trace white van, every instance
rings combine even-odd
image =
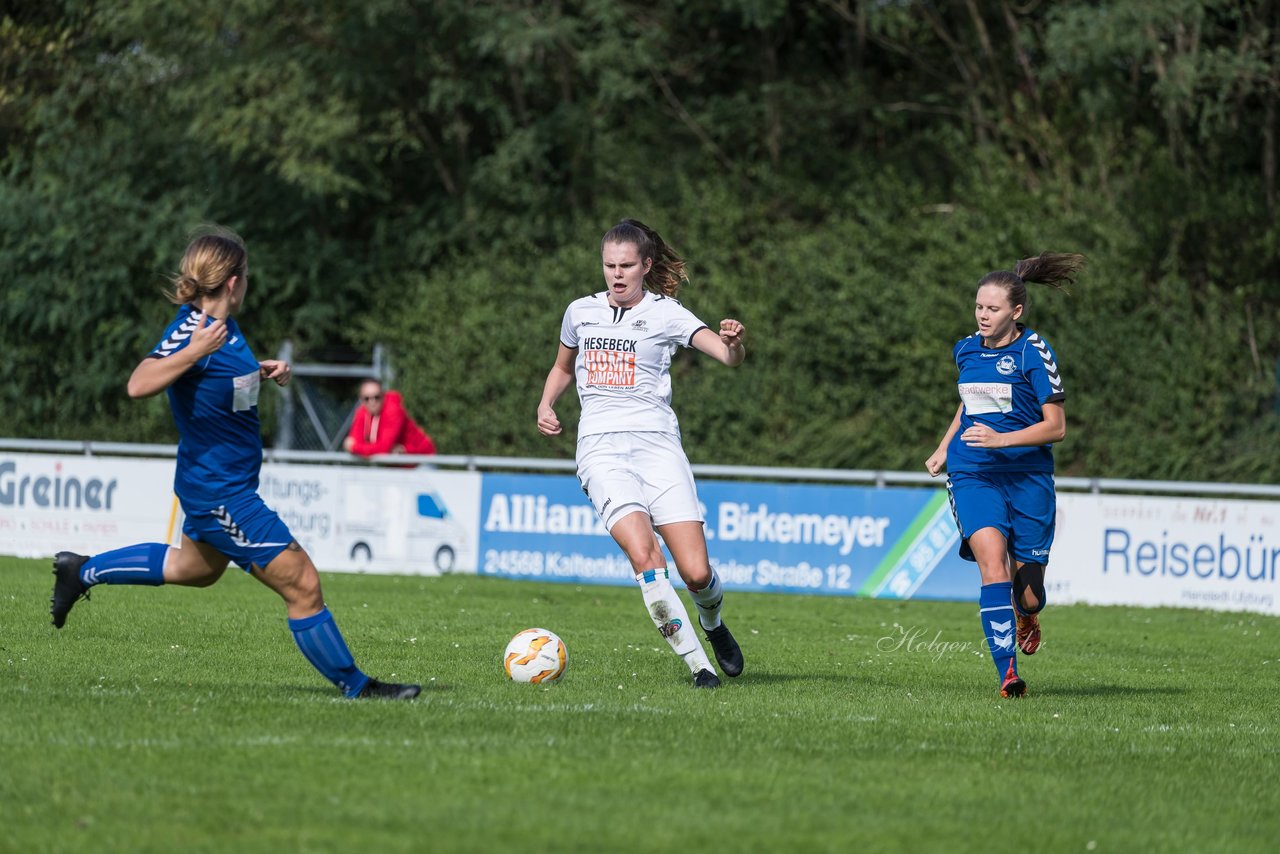
[[[354,569],[375,572],[404,572],[414,574],[442,574],[473,565],[471,548],[466,529],[454,519],[438,494],[433,490],[379,480],[353,479],[343,484],[344,523],[340,534]]]

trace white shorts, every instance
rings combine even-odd
[[[704,522],[704,515],[698,499],[692,471],[677,435],[659,432],[617,432],[582,436],[577,443],[577,474],[583,489],[608,530],[626,514],[639,510],[647,513],[655,526],[684,521]]]

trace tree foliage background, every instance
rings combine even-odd
[[[129,401],[123,383],[173,312],[160,294],[193,227],[215,221],[239,230],[250,246],[253,291],[241,321],[261,358],[291,337],[301,356],[387,343],[411,408],[447,453],[571,456],[571,437],[549,442],[534,430],[534,412],[568,301],[599,288],[598,237],[622,216],[652,224],[691,262],[684,303],[710,324],[731,315],[747,323],[749,359],[738,371],[687,354],[674,367],[675,403],[693,461],[914,470],[934,447],[956,407],[950,346],[973,329],[971,302],[978,277],[1041,250],[1085,252],[1091,267],[1071,295],[1035,290],[1027,320],[1056,346],[1067,379],[1069,436],[1057,451],[1060,471],[1098,476],[1273,481],[1280,477],[1277,361],[1280,356],[1280,232],[1277,228],[1278,0],[952,0],[647,0],[436,0],[231,0],[213,7],[193,0],[13,0],[0,6],[0,436],[173,442],[165,400]],[[578,410],[570,394],[558,411],[571,424]]]

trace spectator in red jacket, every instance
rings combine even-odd
[[[348,437],[344,440],[343,448],[350,453],[364,457],[389,453],[436,454],[435,442],[414,422],[405,409],[399,392],[386,391],[377,379],[368,379],[362,382],[359,393],[359,402]]]

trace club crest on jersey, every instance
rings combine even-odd
[[[636,330],[647,330],[647,326],[646,321],[642,319],[638,319],[631,324],[631,327]]]
[[[1017,369],[1016,360],[1010,355],[1007,354],[998,360],[995,366],[998,373],[1002,375],[1007,376],[1014,374]]]

